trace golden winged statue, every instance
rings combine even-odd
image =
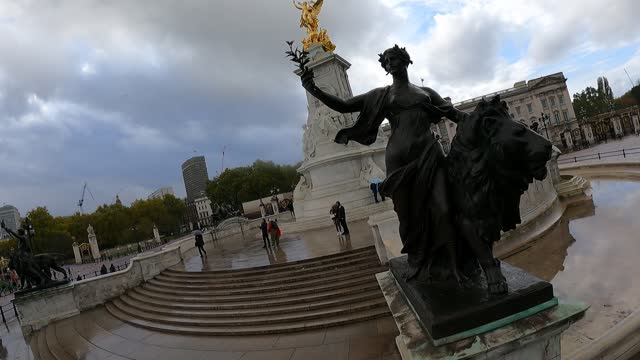
[[[311,45],[315,43],[322,45],[323,49],[326,51],[333,51],[336,46],[332,43],[324,29],[319,29],[319,25],[318,16],[322,8],[323,0],[317,0],[313,2],[304,1],[299,3],[293,0],[293,4],[297,9],[301,10],[300,25],[301,28],[306,28],[308,37],[302,40],[304,49],[308,50]]]

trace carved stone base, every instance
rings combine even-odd
[[[531,315],[527,310],[520,319],[472,336],[469,332],[454,334],[449,338],[455,340],[442,345],[437,345],[429,334],[422,327],[390,271],[376,274],[379,283],[400,333],[395,340],[403,360],[435,359],[479,359],[488,360],[492,359],[509,360],[523,359],[532,360],[553,360],[560,359],[560,334],[574,322],[580,319],[589,306],[579,303],[562,303]]]
[[[71,281],[69,279],[66,279],[62,280],[54,280],[48,283],[43,285],[17,291],[13,294],[17,297],[31,293],[60,286],[63,285],[67,284]]]
[[[453,341],[452,336],[467,332],[469,336],[488,331],[524,317],[557,305],[557,300],[553,294],[553,289],[551,284],[535,277],[518,268],[502,262],[502,271],[507,281],[509,291],[506,295],[494,297],[488,295],[484,278],[477,288],[461,288],[452,282],[443,284],[422,282],[417,280],[406,281],[406,275],[408,268],[407,257],[403,256],[390,260],[389,264],[390,270],[401,290],[422,326],[431,336],[436,344],[440,344]]]

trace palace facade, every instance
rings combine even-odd
[[[638,119],[638,106],[629,108],[613,111],[590,118],[577,116],[573,108],[570,94],[566,85],[567,79],[562,72],[559,72],[530,80],[517,82],[510,88],[453,104],[460,110],[467,112],[473,111],[478,103],[483,98],[489,100],[496,95],[500,95],[502,100],[506,101],[512,119],[534,129],[543,136],[547,137],[552,143],[564,152],[571,151],[590,146],[608,139],[634,133],[640,133],[640,123]],[[440,136],[443,147],[447,152],[451,140],[455,134],[456,124],[448,120],[432,126],[432,130]]]

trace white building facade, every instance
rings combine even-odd
[[[583,138],[586,139],[590,131],[581,131],[571,100],[571,96],[566,85],[567,78],[559,72],[526,81],[518,81],[513,87],[470,99],[455,103],[455,107],[464,112],[472,112],[482,99],[490,100],[494,95],[500,95],[501,99],[506,102],[512,119],[529,127],[537,125],[538,132],[549,139],[556,146],[561,149],[573,148],[576,143],[582,143]],[[448,120],[431,127],[442,138],[441,142],[446,151],[455,133],[456,124]]]
[[[212,225],[212,217],[213,213],[211,205],[212,203],[208,197],[200,197],[193,200],[196,208],[198,219],[198,223],[202,226]]]

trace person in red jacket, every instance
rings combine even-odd
[[[271,238],[271,242],[272,246],[279,246],[279,240],[281,236],[281,231],[277,223],[277,220],[272,220],[268,222],[268,227],[267,231],[269,232]]]

